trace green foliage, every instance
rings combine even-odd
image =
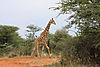
[[[87,63],[91,62],[95,63],[100,64],[100,45],[99,47],[100,39],[100,1],[98,0],[61,0],[61,2],[60,2],[58,7],[55,8],[55,10],[59,10],[60,12],[60,14],[71,14],[71,15],[68,20],[72,19],[72,21],[71,22],[67,22],[70,23],[65,27],[69,28],[74,26],[73,25],[78,29],[78,33],[79,33],[78,37],[75,38],[79,40],[78,41],[77,43],[75,42],[71,43],[73,44],[77,44],[75,45],[74,46],[76,55],[75,53],[75,56],[79,58],[81,62],[83,62]],[[67,48],[66,50],[68,50],[68,48],[67,46],[64,48]],[[71,44],[70,41],[69,43]],[[72,45],[71,47],[73,47]],[[64,56],[66,56],[65,54]]]
[[[0,56],[5,56],[9,55],[10,52],[18,52],[14,50],[18,50],[16,49],[19,47],[19,43],[20,45],[22,41],[23,43],[23,39],[19,36],[18,32],[15,32],[19,30],[19,28],[14,26],[0,25]]]
[[[20,55],[30,55],[34,44],[33,43],[31,40],[27,39],[25,40],[23,41],[25,42],[20,43],[17,49],[19,51],[17,53]]]
[[[42,30],[43,29],[39,27],[34,25],[29,25],[27,26],[28,30],[25,30],[29,33],[25,36],[28,36],[26,37],[32,40],[34,40],[35,36],[35,33]]]
[[[78,55],[78,57],[82,59],[82,61],[89,61],[90,63],[91,61],[95,63],[99,64],[100,61],[100,49],[99,48],[100,48],[100,46],[97,46],[97,45],[100,42],[100,38],[99,37],[100,37],[100,35],[99,36],[96,35],[96,36],[95,35],[93,36],[94,35],[80,36],[79,44],[76,45],[76,48],[77,48],[77,55]],[[97,47],[96,47],[97,46]]]
[[[70,38],[71,40],[71,36],[67,34],[69,33],[64,29],[60,29],[62,30],[58,30],[54,33],[56,34],[49,34],[48,39],[48,44],[52,51],[53,52],[59,54],[64,50],[64,47],[66,43]]]
[[[0,25],[0,43],[3,44],[7,43],[8,44],[13,44],[17,41],[15,39],[19,38],[18,37],[18,33],[16,31],[20,28],[12,26]]]
[[[88,34],[90,30],[95,30],[99,29],[100,25],[100,16],[99,18],[100,14],[100,8],[99,10],[100,6],[99,4],[100,2],[99,0],[63,0],[61,1],[59,6],[54,9],[59,10],[60,10],[60,14],[71,14],[73,12],[75,13],[73,14],[69,17],[69,19],[74,18],[71,23],[70,21],[69,24],[70,25],[72,26],[74,23],[80,31],[79,32],[83,33],[81,32],[85,33],[83,32],[88,32]]]
[[[14,53],[12,53],[7,57],[11,58],[16,57],[14,56],[18,56]]]
[[[19,28],[14,26],[0,25],[0,57],[5,57],[6,56],[7,57],[8,55],[9,58],[17,56],[26,55],[30,55],[32,51],[32,49],[34,46],[33,40],[29,39],[31,38],[24,39],[19,36],[18,32],[15,31],[18,31]],[[31,25],[26,27],[30,29],[26,31],[29,31],[27,32],[34,33],[38,31],[42,29],[41,28],[36,26]]]

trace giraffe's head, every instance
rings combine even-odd
[[[53,19],[53,17],[49,22],[52,24],[56,25],[56,23]]]

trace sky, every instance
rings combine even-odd
[[[63,16],[55,17],[58,15],[59,11],[55,11],[51,9],[48,8],[52,7],[57,6],[57,3],[61,0],[0,0],[0,25],[7,25],[16,26],[20,28],[18,32],[19,33],[21,37],[25,38],[26,30],[26,26],[30,25],[31,24],[37,25],[38,26],[42,28],[45,28],[48,22],[51,18],[54,18],[55,22],[56,20],[57,25],[52,25],[50,29],[50,33],[54,33],[56,30],[60,29],[64,26],[67,25],[67,22],[65,22],[65,18],[69,17],[67,16]],[[70,32],[71,35],[74,35],[73,32]],[[37,34],[39,34],[38,32]]]

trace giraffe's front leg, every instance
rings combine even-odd
[[[45,45],[48,51],[49,57],[51,57],[50,50],[50,49],[46,43],[45,44]]]

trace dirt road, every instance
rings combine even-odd
[[[15,58],[0,58],[0,67],[41,67],[45,65],[50,65],[59,61],[59,59],[57,58],[45,58],[41,57],[43,58],[37,57],[17,57]]]

